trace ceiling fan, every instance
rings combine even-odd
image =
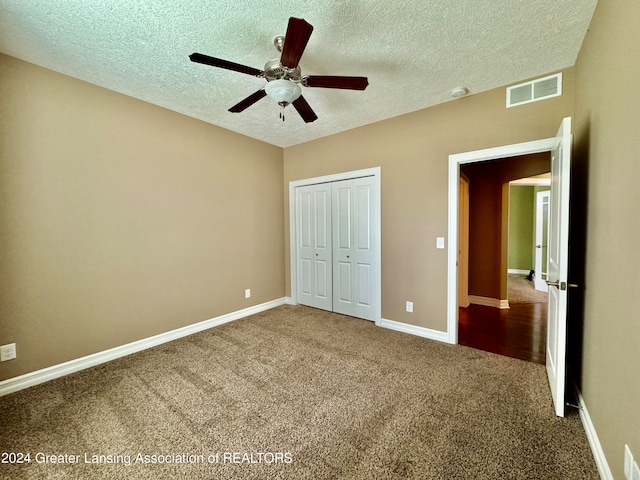
[[[300,85],[307,87],[316,87],[358,90],[364,90],[368,85],[368,77],[302,75],[299,62],[313,30],[313,26],[303,19],[290,17],[285,37],[280,35],[274,39],[274,45],[281,54],[280,58],[267,62],[263,71],[258,69],[198,53],[194,53],[189,56],[190,60],[194,62],[234,71],[266,79],[268,84],[230,108],[229,112],[238,113],[243,111],[267,95],[277,102],[281,107],[280,118],[284,119],[284,108],[291,103],[306,123],[315,121],[318,117],[301,94]]]

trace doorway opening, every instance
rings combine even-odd
[[[556,139],[550,138],[534,141],[450,155],[449,160],[449,167],[448,230],[448,287],[447,310],[447,327],[448,343],[458,344],[458,296],[459,291],[458,280],[460,274],[458,270],[459,250],[459,213],[461,166],[468,164],[476,164],[527,155],[552,152],[556,144]],[[498,307],[501,299],[499,293],[495,298],[498,302]],[[506,279],[500,289],[504,287],[506,299]],[[499,259],[498,264],[503,260]]]
[[[535,199],[537,190],[550,187],[538,186],[534,183],[550,183],[550,153],[546,152],[460,165],[460,176],[466,180],[468,187],[460,191],[459,240],[459,258],[467,257],[466,264],[459,262],[459,290],[467,277],[467,302],[458,302],[458,340],[460,344],[541,364],[545,363],[547,308],[547,293],[535,291],[533,279],[535,268]]]
[[[448,216],[449,234],[447,301],[447,336],[450,343],[458,343],[458,229],[460,167],[464,164],[489,161],[545,152],[551,152],[551,193],[550,202],[548,278],[546,282],[549,287],[546,352],[545,364],[556,416],[565,416],[567,329],[567,289],[575,284],[568,283],[570,170],[571,152],[571,117],[565,117],[561,122],[555,137],[546,139],[450,155],[449,160]]]

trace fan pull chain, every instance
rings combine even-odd
[[[284,123],[285,120],[284,109],[284,106],[281,106],[280,117]]]

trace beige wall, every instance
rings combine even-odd
[[[505,109],[505,88],[500,88],[293,147],[284,149],[284,168],[285,210],[288,216],[288,182],[300,179],[376,166],[381,166],[382,280],[382,317],[388,319],[442,331],[446,330],[447,266],[447,251],[435,249],[436,236],[447,236],[448,155],[463,152],[550,137],[554,136],[563,117],[572,115],[574,105],[573,90],[573,69],[568,69],[564,76],[564,96],[509,109]],[[406,300],[414,301],[414,314],[404,312]],[[287,292],[290,292],[289,261],[286,257]],[[285,239],[288,250],[288,222]]]
[[[581,176],[587,188],[584,193],[586,213],[581,220],[586,230],[586,269],[582,282],[585,287],[583,352],[578,360],[582,360],[581,390],[615,479],[623,479],[623,444],[628,444],[636,458],[640,459],[640,299],[639,277],[640,257],[640,223],[637,211],[640,206],[640,95],[637,88],[640,83],[640,3],[635,0],[600,0],[576,64],[576,120],[574,126],[574,168]]]
[[[18,359],[0,364],[1,380],[123,344],[284,296],[282,149],[274,147],[149,104],[8,57],[0,56],[0,309],[0,342],[16,342]],[[244,300],[244,288],[252,288],[252,298]]]

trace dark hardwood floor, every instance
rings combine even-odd
[[[459,308],[458,339],[459,344],[507,356],[521,359],[545,365],[546,332],[547,324],[547,303],[530,303],[528,304],[514,304],[508,309],[502,309],[471,304],[468,308]]]

